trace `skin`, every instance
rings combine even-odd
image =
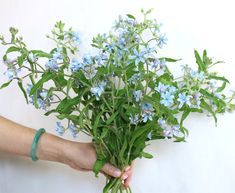
[[[43,133],[39,140],[36,153],[39,160],[43,160],[52,161],[62,163],[67,165],[74,169],[81,171],[92,171],[93,166],[96,160],[96,153],[94,148],[91,143],[85,143],[75,142],[63,139],[51,134],[47,133]],[[32,142],[36,133],[36,130],[18,124],[0,116],[0,151],[16,155],[31,157],[31,148]],[[110,176],[122,178],[124,187],[128,187],[130,183],[132,174],[132,166],[127,166],[123,172],[116,168],[110,164],[105,164],[102,169],[102,173]]]

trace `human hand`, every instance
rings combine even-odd
[[[94,165],[96,161],[96,153],[95,149],[92,144],[93,143],[81,143],[69,141],[67,141],[67,142],[63,149],[63,154],[62,162],[68,165],[74,169],[82,171],[92,171]],[[132,166],[128,166],[125,168],[123,173],[118,169],[111,165],[111,164],[108,163],[103,166],[102,171],[103,174],[108,175],[114,177],[119,177],[123,180],[123,184],[126,189],[129,185],[131,180],[132,172]]]

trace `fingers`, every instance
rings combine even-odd
[[[112,176],[113,177],[120,177],[121,175],[121,171],[115,167],[110,164],[105,164],[102,169],[102,171],[108,175]]]

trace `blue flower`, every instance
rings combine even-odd
[[[155,87],[155,90],[160,93],[162,93],[166,92],[167,88],[168,90],[169,85],[166,85],[160,82],[159,82],[157,87]]]
[[[31,84],[27,84],[27,86],[26,91],[28,95],[30,93],[33,86]]]
[[[152,115],[154,113],[150,112],[147,111],[142,114],[143,120],[144,124],[145,123],[149,120],[152,121],[153,120]]]
[[[156,58],[155,59],[154,57],[153,62],[151,62],[150,69],[151,70],[155,70],[160,64],[160,60]]]
[[[43,99],[44,100],[45,100],[48,94],[48,91],[41,91],[43,92],[39,92],[41,93],[39,94]]]
[[[74,60],[73,58],[69,65],[70,68],[72,72],[76,72],[80,70],[81,69],[83,69],[84,65],[83,67],[83,63],[79,62],[78,60],[74,58]]]
[[[154,110],[151,104],[146,102],[145,101],[142,105],[143,114],[142,115],[143,121],[145,124],[148,120],[152,121],[153,119],[152,115],[153,117],[153,110]]]
[[[140,61],[141,62],[144,63],[145,61],[145,56],[144,58],[145,52],[144,51],[140,52],[139,52],[135,49],[133,50],[134,54],[134,55],[129,56],[129,59],[134,60],[135,60],[135,64],[138,65]]]
[[[161,98],[162,98],[160,102],[162,104],[167,107],[171,107],[173,105],[174,101],[173,102],[174,97],[175,96],[171,94],[173,93],[167,92],[165,93],[161,93]]]
[[[7,76],[9,80],[11,80],[18,77],[18,73],[21,71],[16,69],[10,68],[9,67],[5,73],[4,71],[4,75],[6,75]]]
[[[100,54],[95,57],[97,64],[99,67],[103,66],[108,59],[107,55],[103,53]]]
[[[39,109],[47,110],[47,105],[43,99],[39,98],[37,100],[37,104]]]
[[[172,132],[174,136],[179,136],[180,134],[180,125],[173,125],[172,128]]]
[[[167,43],[166,42],[169,40],[164,36],[166,35],[160,35],[158,41],[158,45],[161,49],[163,45]]]
[[[106,82],[104,81],[103,81],[99,83],[95,86],[90,89],[91,93],[96,97],[96,100],[100,100],[99,99],[101,95],[104,91],[104,87],[106,86]]]
[[[78,133],[78,128],[73,124],[69,124],[69,127],[68,127],[73,137],[76,138],[76,137]]]
[[[169,85],[168,90],[171,94],[175,94],[177,91],[176,87],[172,86],[170,86]]]
[[[46,65],[46,69],[53,71],[58,71],[59,69],[59,67],[56,61],[54,60],[50,60],[46,63],[45,67]]]
[[[163,59],[161,60],[160,61],[160,68],[163,69],[166,65],[166,61],[167,60]]]
[[[204,72],[201,72],[195,71],[191,69],[190,71],[190,75],[193,79],[201,81],[203,81],[205,78]]]
[[[142,105],[142,110],[145,111],[153,111],[153,108],[151,104],[146,102],[145,101]]]
[[[177,101],[180,102],[179,107],[180,108],[182,108],[183,105],[186,104],[189,106],[191,106],[191,102],[192,96],[190,95],[186,95],[185,91],[184,93],[179,93]]]
[[[53,58],[55,61],[58,60],[63,60],[62,49],[63,48],[57,48],[56,52],[53,53]]]
[[[141,79],[141,77],[140,73],[136,74],[135,74],[128,80],[130,83],[135,85],[137,82],[137,81]]]
[[[87,54],[86,53],[83,57],[83,62],[85,66],[93,64],[93,59],[91,55]]]
[[[64,134],[65,130],[65,129],[61,124],[61,122],[56,122],[56,126],[55,130],[58,134],[62,136]]]
[[[158,123],[161,127],[165,125],[166,124],[166,120],[162,119],[163,118],[159,118],[158,121]]]
[[[142,91],[140,90],[136,90],[138,91],[134,91],[133,94],[136,100],[136,102],[139,102],[141,97],[142,97]]]
[[[172,129],[168,127],[164,127],[166,128],[163,128],[163,135],[164,135],[166,139],[171,138],[173,136]]]
[[[133,116],[132,114],[129,119],[131,122],[131,124],[136,125],[137,125],[137,124],[139,121],[139,115],[137,114]]]
[[[72,37],[72,40],[77,44],[79,44],[81,40],[80,37],[79,33],[75,31],[74,31],[70,32],[70,33]]]

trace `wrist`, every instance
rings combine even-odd
[[[66,143],[66,140],[63,139],[55,136],[48,133],[44,133],[40,138],[38,144],[36,153],[38,158],[38,159],[43,160],[60,162],[63,163],[64,147]]]

